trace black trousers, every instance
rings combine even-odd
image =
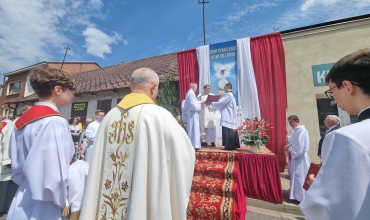
[[[223,126],[222,127],[222,145],[227,149],[231,150],[235,150],[236,148],[240,148],[239,138],[238,137],[238,133],[233,131],[234,130]]]

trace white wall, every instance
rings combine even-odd
[[[285,51],[288,109],[287,115],[297,115],[300,119],[301,124],[306,126],[310,136],[310,149],[309,154],[312,161],[318,164],[320,160],[317,155],[318,142],[320,138],[318,116],[316,100],[316,95],[322,95],[328,88],[327,86],[315,87],[313,81],[312,71],[311,66],[319,64],[332,63],[337,61],[346,55],[361,49],[370,47],[370,18],[361,20],[346,22],[341,24],[337,24],[326,27],[316,28],[312,30],[306,30],[295,33],[285,34],[282,37]]]

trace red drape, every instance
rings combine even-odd
[[[282,185],[281,184],[280,176],[277,157],[275,155],[257,154],[236,154],[237,160],[239,164],[240,174],[243,185],[243,189],[244,193],[247,198],[251,198],[277,203],[283,203]]]
[[[286,140],[286,116],[287,102],[286,83],[285,60],[285,54],[280,33],[275,33],[273,34],[265,35],[251,38],[251,56],[254,69],[261,112],[261,117],[270,122],[274,129],[270,131],[270,140],[267,147],[278,157],[280,171],[284,170],[286,166],[286,160],[284,147]]]
[[[196,52],[196,49],[192,49],[180,52],[177,53],[178,67],[178,73],[180,96],[180,104],[182,99],[183,101],[189,88],[190,83],[193,82],[199,84],[199,70]]]

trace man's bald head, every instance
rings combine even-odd
[[[131,76],[130,81],[131,85],[130,86],[131,92],[136,93],[142,93],[147,95],[153,99],[154,101],[156,97],[158,92],[159,78],[155,71],[149,68],[140,68],[136,70],[135,70]]]

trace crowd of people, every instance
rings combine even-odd
[[[94,121],[88,119],[83,127],[78,117],[73,117],[68,121],[59,113],[58,108],[68,105],[74,96],[75,83],[64,70],[49,68],[33,69],[30,75],[31,85],[40,100],[31,107],[27,106],[22,112],[22,116],[12,122],[2,120],[2,142],[7,142],[12,172],[11,179],[19,186],[8,212],[7,220],[35,219],[39,220],[62,219],[62,216],[73,219],[105,219],[108,215],[116,219],[186,219],[186,215],[194,169],[195,151],[203,145],[214,145],[215,123],[211,116],[216,110],[220,110],[222,131],[222,144],[227,151],[237,148],[239,144],[237,133],[233,131],[236,127],[236,105],[230,82],[224,85],[225,94],[216,101],[208,102],[206,96],[210,94],[210,86],[205,84],[203,93],[196,98],[197,84],[191,83],[190,88],[182,104],[183,118],[187,125],[187,134],[168,110],[155,105],[159,82],[158,74],[148,68],[141,68],[134,71],[130,79],[131,93],[124,97],[119,104],[105,115],[103,111],[97,109]],[[325,93],[343,109],[352,115],[358,114],[359,122],[339,129],[339,117],[328,115],[324,122],[327,129],[319,143],[318,155],[323,161],[318,175],[311,175],[306,183],[311,186],[306,193],[302,188],[311,162],[307,154],[309,147],[309,134],[296,115],[291,115],[287,119],[292,128],[287,137],[286,150],[291,187],[290,198],[300,201],[300,206],[307,219],[367,219],[370,215],[370,195],[369,191],[370,175],[370,48],[347,55],[336,63],[325,78],[329,88]]]

